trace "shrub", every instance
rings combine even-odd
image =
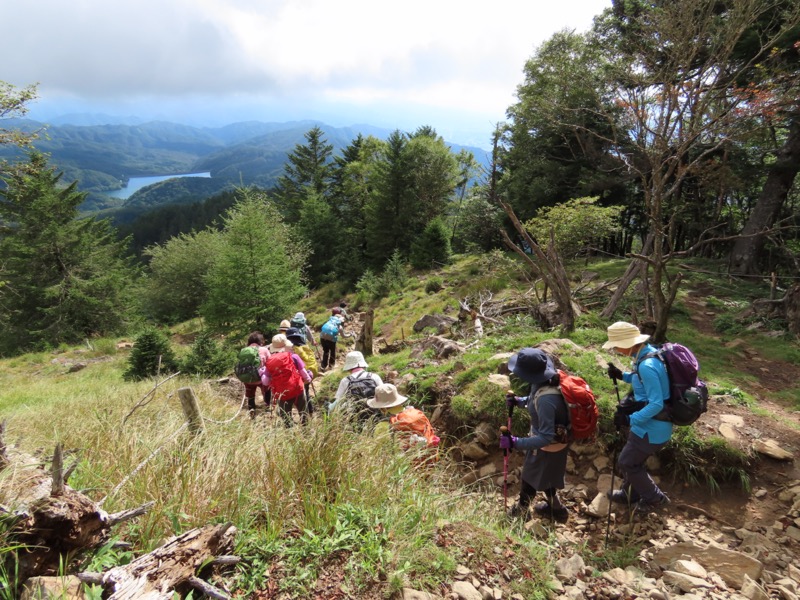
[[[443,282],[442,278],[437,276],[431,278],[426,282],[425,289],[426,293],[431,294],[435,293],[439,291],[443,288]]]
[[[220,345],[208,331],[202,331],[195,340],[188,355],[184,359],[181,364],[181,370],[186,373],[211,376],[219,376],[228,372],[235,361],[233,353]]]
[[[176,367],[176,360],[168,338],[162,331],[153,327],[147,327],[135,338],[134,346],[128,359],[128,367],[123,376],[125,380],[135,380],[155,376],[162,372],[174,371]]]
[[[434,219],[427,226],[421,235],[413,243],[410,256],[412,265],[417,269],[427,269],[432,267],[435,262],[444,265],[450,261],[452,253],[450,243],[450,239],[443,222],[439,219]]]

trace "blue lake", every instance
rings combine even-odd
[[[107,196],[120,199],[127,199],[137,191],[149,185],[175,178],[188,177],[200,177],[211,178],[210,171],[203,173],[198,173],[158,176],[140,177],[130,177],[127,187],[106,193]]]

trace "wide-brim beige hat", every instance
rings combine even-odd
[[[287,351],[293,347],[293,343],[287,339],[287,337],[283,334],[278,334],[273,337],[269,349],[270,353],[275,353]]]
[[[638,327],[628,322],[616,322],[607,328],[608,340],[602,347],[607,350],[614,348],[620,348],[627,349],[644,342],[649,339],[649,335],[641,333]]]
[[[395,385],[387,383],[379,385],[375,389],[375,397],[367,400],[366,402],[369,407],[377,409],[388,409],[402,404],[407,401],[407,397],[400,395]]]
[[[283,319],[285,320],[282,320],[279,326],[279,331],[285,331],[291,327],[291,324],[289,320]]]
[[[363,354],[359,351],[351,351],[346,355],[344,364],[342,368],[344,371],[348,371],[358,367],[364,368],[365,369],[369,367],[365,360]]]

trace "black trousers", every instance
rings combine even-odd
[[[321,344],[323,352],[320,368],[325,369],[329,367],[333,367],[336,359],[336,343],[337,342],[325,339],[321,339]]]

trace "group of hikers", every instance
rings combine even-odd
[[[671,395],[667,368],[656,347],[648,343],[650,335],[641,332],[637,326],[626,322],[616,322],[607,329],[608,339],[603,348],[631,359],[631,371],[623,371],[611,362],[607,367],[608,376],[615,382],[622,381],[632,386],[632,393],[618,403],[613,422],[618,431],[629,431],[615,467],[622,476],[621,486],[608,492],[610,502],[628,505],[638,514],[646,514],[669,503],[669,499],[647,472],[646,460],[670,441],[674,424],[665,417],[665,402],[669,402]],[[518,500],[508,511],[510,517],[525,517],[538,491],[544,492],[545,499],[532,507],[535,514],[561,522],[568,518],[568,511],[558,496],[558,491],[565,487],[570,420],[570,411],[560,384],[561,375],[555,367],[553,357],[537,348],[524,348],[510,358],[508,364],[509,372],[531,386],[529,395],[521,397],[510,393],[506,395],[506,404],[510,415],[517,406],[526,408],[530,416],[531,425],[528,437],[513,437],[504,427],[500,434],[500,448],[508,452],[513,449],[526,451],[521,477],[521,487]]]
[[[673,422],[664,414],[671,397],[670,382],[666,364],[656,347],[648,342],[650,336],[633,324],[620,321],[608,327],[603,347],[631,360],[631,370],[624,371],[610,362],[606,373],[615,383],[622,381],[631,385],[631,393],[618,403],[613,422],[618,431],[628,431],[624,445],[615,466],[622,477],[621,486],[608,492],[609,501],[630,506],[636,513],[645,514],[671,502],[646,471],[645,462],[671,439]],[[523,381],[529,393],[520,397],[509,391],[505,398],[510,423],[514,408],[525,408],[530,416],[530,431],[526,437],[516,437],[506,428],[501,428],[499,446],[507,455],[513,450],[525,451],[519,498],[507,513],[511,517],[525,517],[531,508],[540,516],[559,521],[568,519],[568,510],[559,498],[558,491],[564,488],[572,418],[571,405],[565,397],[562,378],[571,377],[556,369],[553,356],[540,349],[527,346],[511,356],[507,366],[511,375]],[[336,340],[345,322],[344,306],[333,308],[321,334],[323,357],[319,367],[315,357],[316,339],[302,312],[281,323],[280,331],[267,346],[261,333],[253,332],[247,346],[256,350],[260,359],[259,380],[245,384],[245,395],[252,417],[255,407],[256,390],[261,389],[267,408],[273,401],[286,426],[292,426],[292,408],[296,408],[304,425],[314,410],[308,391],[315,376],[334,365]],[[419,410],[407,405],[408,398],[400,394],[393,384],[383,382],[379,375],[369,371],[362,352],[347,352],[342,369],[344,373],[332,401],[326,406],[326,413],[345,412],[357,423],[372,421],[374,427],[406,432],[406,447],[416,442],[435,449],[439,441],[427,417]],[[544,501],[531,505],[538,492],[544,492]]]
[[[321,329],[320,342],[323,351],[321,362],[317,362],[316,353],[317,341],[302,312],[296,313],[292,319],[282,321],[276,334],[268,345],[262,333],[253,331],[248,338],[247,346],[241,350],[235,371],[245,388],[244,399],[247,403],[250,417],[255,418],[257,390],[261,390],[265,407],[270,411],[273,403],[285,426],[293,426],[292,410],[297,410],[301,424],[306,424],[315,409],[309,392],[315,377],[334,366],[338,336],[343,333],[344,324],[350,319],[344,302],[331,310],[331,315]],[[379,375],[368,371],[368,364],[360,351],[351,351],[346,355],[342,370],[347,374],[341,379],[333,401],[326,406],[326,413],[337,411],[361,427],[370,421],[377,434],[385,429],[403,434],[404,446],[420,445],[435,449],[440,441],[423,412],[407,404],[408,398],[399,393],[395,385],[383,382]]]

